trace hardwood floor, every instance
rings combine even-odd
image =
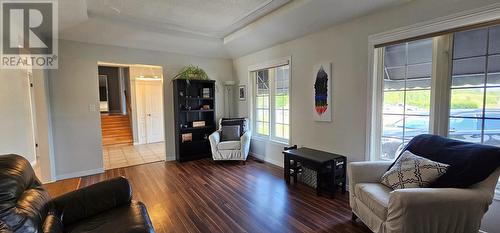
[[[102,174],[75,179],[61,181],[47,185],[49,192],[54,196],[107,179],[118,176],[126,176],[132,184],[134,199],[142,201],[146,204],[156,232],[340,232],[350,232],[361,233],[370,231],[359,221],[355,223],[351,222],[351,215],[347,195],[338,194],[336,198],[317,197],[313,189],[303,185],[297,185],[287,186],[282,177],[282,169],[276,166],[251,160],[244,165],[233,162],[225,162],[217,163],[208,159],[183,163],[171,162],[161,162],[110,170]]]

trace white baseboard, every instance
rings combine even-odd
[[[70,173],[58,175],[56,176],[56,180],[60,180],[73,178],[85,176],[97,174],[99,174],[104,172],[104,168],[97,168],[99,169],[94,169],[82,171]]]
[[[280,167],[283,167],[280,161],[273,160],[267,159],[266,158],[264,155],[260,155],[253,152],[249,152],[249,155],[256,158],[261,160],[272,164]]]

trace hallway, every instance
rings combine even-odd
[[[137,165],[141,164],[154,162],[161,161],[165,160],[166,156],[165,151],[165,142],[148,144],[136,145],[121,145],[103,146],[103,154],[104,166],[105,170],[117,168]]]

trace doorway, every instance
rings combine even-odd
[[[144,144],[155,143],[164,141],[163,111],[163,102],[162,98],[158,98],[162,95],[162,83],[160,79],[155,80],[155,79],[148,80],[138,78],[135,83],[135,93],[137,109],[138,127],[138,144]]]
[[[98,66],[99,94],[99,106],[101,114],[101,119],[102,141],[104,146],[121,145],[129,145],[133,143],[132,127],[130,117],[130,112],[123,107],[127,105],[125,96],[130,92],[125,84],[129,79],[129,77],[125,77],[124,67],[102,66]]]
[[[101,116],[101,124],[103,148],[103,160],[105,170],[136,165],[153,162],[161,161],[166,159],[164,137],[163,86],[163,67],[143,65],[104,63],[99,63],[98,67],[99,93]]]

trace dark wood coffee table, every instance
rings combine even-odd
[[[292,147],[288,147],[283,151],[284,157],[284,177],[287,184],[289,184],[292,176],[295,184],[297,181],[297,174],[301,169],[301,167],[306,167],[315,171],[317,175],[316,180],[317,185],[316,190],[317,195],[321,195],[321,193],[326,192],[333,198],[338,187],[341,187],[342,194],[345,194],[346,190],[346,163],[347,161],[345,156],[312,149],[304,147],[298,149],[296,145]]]

